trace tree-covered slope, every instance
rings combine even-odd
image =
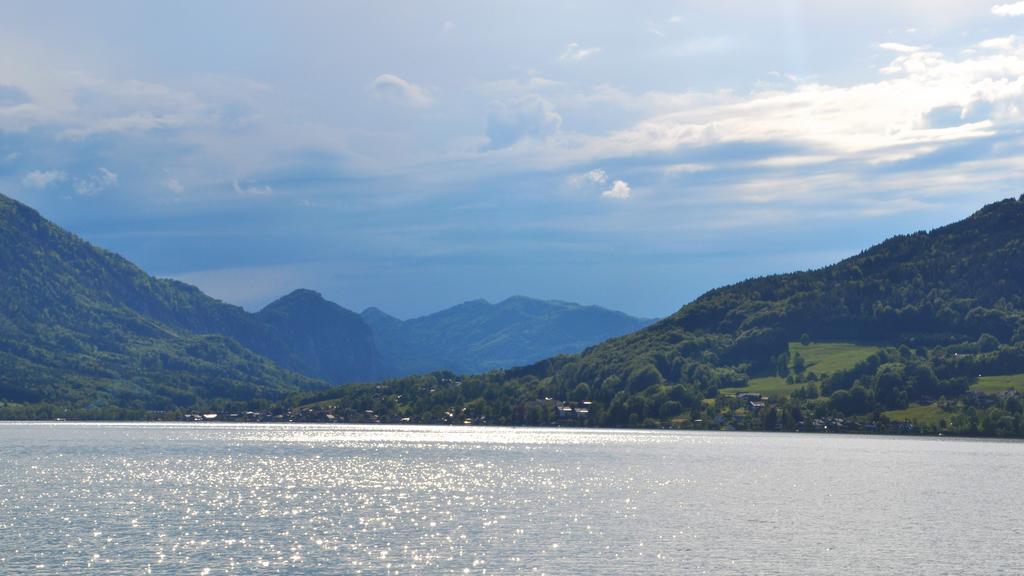
[[[0,402],[52,404],[82,410],[102,411],[107,408],[156,410],[276,397],[296,389],[322,386],[319,382],[279,369],[267,356],[287,360],[292,356],[287,345],[272,329],[242,309],[213,300],[195,288],[176,281],[154,279],[123,258],[92,246],[42,218],[35,210],[0,195]]]
[[[513,297],[493,305],[483,300],[472,301],[426,316],[405,321],[398,320],[374,308],[364,311],[363,317],[373,330],[379,349],[392,375],[400,376],[437,370],[450,370],[463,373],[473,373],[528,364],[550,356],[579,352],[587,347],[608,339],[638,330],[653,322],[595,306],[588,306],[556,301],[544,301],[523,297]]]
[[[778,427],[827,418],[883,419],[884,413],[913,404],[947,397],[951,424],[956,416],[960,431],[972,431],[997,420],[1004,429],[1022,433],[1020,402],[1003,399],[986,404],[986,416],[979,416],[968,388],[979,375],[1024,373],[1024,202],[1011,199],[985,207],[967,219],[935,230],[895,237],[856,256],[822,269],[753,279],[707,293],[668,318],[645,329],[595,346],[577,355],[556,357],[527,367],[468,378],[445,374],[399,380],[382,387],[354,387],[308,398],[327,401],[340,410],[371,409],[383,417],[407,417],[415,421],[444,421],[462,418],[505,423],[551,423],[554,407],[587,400],[586,422],[603,425],[678,424],[707,427],[741,420],[753,427]],[[830,373],[813,373],[789,352],[792,340],[869,342],[879,350],[853,366]],[[778,376],[792,382],[797,392],[749,407],[736,397],[720,398],[718,389],[744,387],[752,377]]]
[[[938,341],[990,333],[1007,343],[1012,339],[1024,309],[1024,203],[1011,199],[987,206],[965,220],[931,231],[898,236],[835,265],[819,270],[754,279],[709,292],[668,319],[667,323],[695,330],[737,333],[760,328],[781,329],[791,338],[805,332],[818,339],[891,339],[906,337]]]

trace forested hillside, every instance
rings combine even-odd
[[[298,400],[341,412],[373,410],[376,418],[431,422],[549,423],[571,415],[574,423],[614,426],[632,425],[790,429],[831,421],[836,425],[879,426],[915,407],[927,407],[929,426],[962,433],[1021,433],[1021,403],[1015,390],[993,395],[970,389],[980,376],[1024,374],[1024,202],[1011,199],[987,206],[965,220],[931,231],[899,236],[834,265],[818,270],[758,278],[708,292],[670,317],[642,331],[606,342],[577,355],[556,357],[527,367],[468,378],[445,373],[400,380],[381,387],[355,386]],[[816,372],[804,363],[794,342],[854,342],[872,350],[864,359],[830,372]],[[783,385],[761,398],[751,383],[762,384],[768,378]],[[751,395],[738,396],[745,387]]]
[[[75,414],[115,417],[146,411],[166,411],[182,407],[207,407],[233,403],[243,405],[276,398],[298,389],[323,387],[325,383],[277,368],[272,359],[289,366],[300,366],[302,361],[291,344],[267,324],[238,307],[224,304],[181,282],[153,278],[123,258],[93,246],[42,218],[35,210],[0,195],[0,412],[17,417]]]

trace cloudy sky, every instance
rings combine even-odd
[[[986,202],[1024,193],[1024,2],[998,4],[988,0],[729,0],[716,2],[480,1],[216,2],[61,2],[7,0],[0,23],[0,190],[100,246],[119,252],[156,275],[181,278],[224,300],[255,309],[293,288],[310,287],[352,310],[374,305],[405,318],[480,297],[495,301],[517,294],[598,304],[645,316],[667,315],[709,288],[748,277],[825,265],[894,234],[929,228],[966,216]]]

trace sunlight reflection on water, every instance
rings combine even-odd
[[[1022,444],[856,437],[638,431],[318,425],[184,424],[20,424],[0,424],[0,572],[211,573],[278,572],[396,574],[435,573],[637,574],[694,572],[741,574],[856,572],[952,573],[963,567],[978,574],[1005,572],[1012,553],[999,544],[1020,535],[1016,514],[997,502],[1022,473]]]

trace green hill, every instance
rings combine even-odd
[[[277,332],[274,326],[237,307],[214,300],[193,287],[179,282],[153,278],[121,257],[95,247],[43,219],[37,212],[0,194],[0,416],[25,417],[67,414],[118,417],[139,411],[166,411],[178,408],[214,407],[228,403],[250,405],[298,390],[324,387],[322,382],[280,369],[275,363],[304,370],[301,348]]]
[[[607,339],[639,330],[653,322],[595,306],[587,306],[557,301],[545,301],[518,296],[494,304],[481,300],[471,301],[430,315],[405,321],[398,320],[373,307],[364,311],[363,317],[373,330],[377,344],[391,375],[400,376],[439,370],[449,370],[462,373],[474,373],[529,364],[550,356],[577,352]]]
[[[1021,433],[1020,402],[1003,399],[991,403],[967,392],[978,375],[1024,373],[1024,202],[1010,199],[985,207],[967,219],[932,231],[898,236],[846,260],[818,270],[758,278],[710,291],[672,316],[645,329],[595,346],[578,355],[553,357],[530,366],[468,378],[439,374],[405,379],[374,387],[354,386],[306,397],[342,412],[372,409],[379,417],[434,422],[471,420],[495,423],[549,423],[570,413],[563,408],[587,406],[575,422],[611,426],[647,425],[728,426],[771,429],[810,426],[818,420],[851,418],[870,426],[886,423],[885,413],[943,397],[965,399],[945,423],[957,432]],[[792,381],[795,391],[748,407],[743,400],[719,391],[748,387],[751,379],[772,377]],[[847,354],[847,362],[821,357],[819,371],[797,365],[789,343],[801,340],[819,343],[842,343],[830,354]],[[878,350],[863,355],[864,346]]]
[[[373,381],[385,376],[447,368],[475,372],[530,362],[557,353],[577,351],[606,338],[638,329],[650,323],[600,308],[514,297],[494,306],[480,300],[404,323],[372,308],[360,315],[327,301],[315,292],[300,289],[275,301],[255,315],[204,295],[198,288],[173,280],[153,278],[120,256],[95,247],[42,218],[36,211],[0,194],[0,417],[44,417],[73,414],[117,418],[189,408],[257,405],[300,390],[356,381]]]

